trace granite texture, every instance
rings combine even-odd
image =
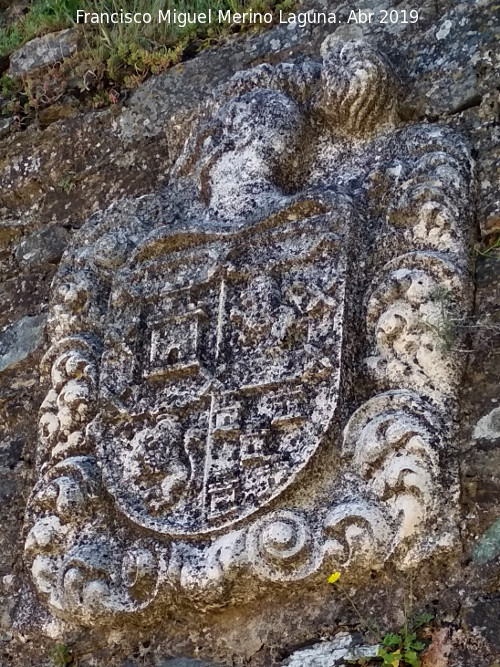
[[[78,48],[79,37],[78,32],[74,29],[67,29],[56,33],[51,33],[29,41],[11,55],[10,60],[10,66],[8,73],[10,76],[17,77],[25,75],[39,68],[56,63],[76,52]]]
[[[317,580],[303,585],[261,586],[262,572],[230,580],[243,590],[238,603],[224,584],[213,605],[208,597],[200,610],[186,602],[181,588],[171,602],[163,603],[157,616],[81,629],[78,604],[57,621],[46,606],[47,591],[37,596],[23,552],[33,518],[24,514],[45,456],[37,449],[39,416],[55,412],[47,400],[49,385],[46,361],[40,366],[58,322],[72,324],[53,297],[74,250],[60,263],[63,250],[82,248],[83,221],[115,201],[130,198],[107,214],[97,213],[90,225],[119,225],[133,211],[132,230],[144,212],[150,221],[156,193],[166,186],[165,215],[180,200],[171,195],[186,163],[184,145],[199,121],[216,113],[211,96],[238,72],[263,64],[292,63],[299,71],[307,62],[320,64],[333,45],[324,39],[333,31],[342,42],[364,39],[391,64],[401,101],[396,122],[403,128],[422,127],[424,133],[448,128],[451,136],[463,136],[475,162],[475,189],[467,201],[462,187],[452,203],[475,216],[477,227],[465,241],[471,253],[463,266],[474,269],[476,289],[474,313],[466,309],[465,289],[456,284],[459,310],[448,312],[446,297],[438,301],[448,316],[435,322],[452,362],[443,366],[429,360],[429,373],[444,368],[438,380],[452,386],[451,400],[441,406],[449,434],[452,420],[458,420],[451,451],[458,468],[447,467],[451,491],[446,516],[455,532],[452,550],[418,562],[411,577],[415,608],[436,614],[430,631],[432,666],[490,667],[500,660],[498,636],[500,477],[500,438],[497,430],[500,255],[495,249],[484,252],[500,233],[499,184],[499,44],[498,8],[496,2],[453,2],[422,2],[422,20],[416,25],[313,26],[291,29],[283,26],[259,35],[231,39],[227,43],[148,81],[120,108],[63,119],[41,130],[35,126],[0,137],[0,358],[6,361],[0,375],[0,485],[4,531],[0,546],[0,665],[48,665],[53,644],[63,640],[80,665],[248,665],[252,667],[292,664],[314,665],[335,648],[339,631],[360,632],[359,618],[338,590],[326,582],[328,567]],[[362,617],[376,621],[383,632],[401,627],[411,576],[390,559],[382,569],[353,570],[345,585]],[[211,183],[212,211],[218,211],[221,226],[248,205],[216,188],[224,176],[234,171],[230,157],[217,163]],[[388,212],[387,224],[396,225],[402,246],[407,243],[405,199],[392,209],[383,198],[384,185],[374,179],[371,199]],[[393,380],[401,359],[384,344],[391,321],[385,323],[368,356],[395,365]],[[115,276],[121,241],[100,244],[102,274]],[[123,496],[120,503],[135,521],[147,505],[156,525],[162,512],[156,496],[135,511]],[[66,289],[67,304],[77,304],[98,285],[86,275],[83,291]],[[454,233],[436,233],[437,253],[464,242]],[[311,172],[310,187],[317,187],[332,155]],[[225,118],[240,118],[235,110],[223,105],[217,120],[229,132]],[[364,254],[358,237],[347,245],[354,263]],[[370,316],[377,323],[383,312],[376,292]],[[176,485],[165,481],[163,500],[176,497]],[[410,387],[417,392],[429,386],[417,374]],[[138,558],[148,580],[147,544]],[[349,9],[346,4],[324,2],[318,8]],[[378,383],[379,360],[372,363],[372,383]],[[301,124],[294,108],[289,108],[293,128]],[[115,521],[114,510],[101,511],[102,519]],[[368,388],[353,381],[353,390],[359,396]],[[320,122],[338,122],[334,103],[329,118]],[[173,477],[183,480],[182,457]],[[92,369],[76,364],[83,380]],[[313,96],[298,90],[299,105]],[[366,2],[368,8],[389,6],[383,2]],[[76,403],[81,399],[80,388],[72,386]],[[125,540],[125,527],[112,537]],[[111,462],[116,452],[111,448],[105,455]],[[388,165],[397,179],[398,164]],[[73,508],[71,490],[64,496]],[[135,196],[149,195],[132,205]],[[97,601],[102,589],[91,591]],[[465,376],[455,375],[465,365]]]

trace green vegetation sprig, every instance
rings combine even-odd
[[[376,657],[364,657],[350,662],[350,664],[365,665],[369,662],[376,661],[382,661],[382,667],[420,667],[421,663],[420,654],[426,647],[426,643],[418,638],[418,631],[429,623],[435,617],[429,613],[424,613],[414,618],[412,608],[412,581],[410,577],[410,590],[404,606],[404,614],[405,622],[403,627],[396,633],[388,632],[380,639],[382,633],[378,629],[374,630],[371,625],[361,614],[351,597],[339,583],[342,574],[338,570],[328,577],[328,582],[336,587],[354,610],[359,620],[361,626],[369,631],[380,645]]]

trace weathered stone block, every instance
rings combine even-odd
[[[10,68],[8,72],[10,76],[17,77],[22,76],[40,67],[52,64],[61,60],[69,56],[78,49],[78,32],[73,29],[68,29],[55,33],[51,33],[38,38],[33,39],[12,54],[10,58]]]
[[[69,234],[63,227],[57,226],[52,226],[25,238],[18,246],[16,252],[16,258],[21,265],[31,268],[41,266],[47,263],[57,263],[60,259],[69,240]]]
[[[468,314],[471,292],[468,270],[472,165],[465,138],[441,126],[405,125],[399,115],[399,85],[384,55],[364,41],[331,42],[322,63],[264,66],[237,75],[204,103],[167,188],[149,196],[119,203],[89,220],[66,252],[54,281],[48,327],[51,345],[41,364],[49,389],[41,410],[38,478],[27,511],[26,561],[40,596],[54,613],[75,624],[92,625],[190,610],[194,613],[267,595],[286,586],[314,585],[334,569],[356,579],[389,563],[410,569],[427,557],[452,548],[457,534],[455,514],[458,486],[454,444],[455,407],[462,362],[450,350],[450,322]]]
[[[44,315],[38,315],[36,316],[26,316],[16,323],[5,328],[0,333],[0,372],[13,366],[27,357],[41,345],[44,339],[44,331],[47,317]]]

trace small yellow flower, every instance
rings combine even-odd
[[[336,583],[340,577],[341,575],[342,574],[338,571],[335,572],[329,576],[327,581],[332,584]]]

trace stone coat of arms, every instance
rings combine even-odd
[[[42,363],[49,389],[41,410],[37,481],[27,508],[26,560],[38,592],[56,614],[83,625],[185,605],[200,609],[250,597],[256,576],[263,588],[323,578],[335,568],[345,572],[378,569],[391,559],[403,568],[453,546],[455,535],[454,506],[458,487],[452,433],[461,365],[442,334],[447,320],[466,316],[471,294],[468,265],[472,163],[465,138],[444,127],[404,124],[398,116],[398,83],[383,55],[365,42],[331,43],[322,62],[259,67],[237,75],[204,104],[167,187],[139,200],[120,202],[89,220],[64,258],[53,285],[49,349]]]

